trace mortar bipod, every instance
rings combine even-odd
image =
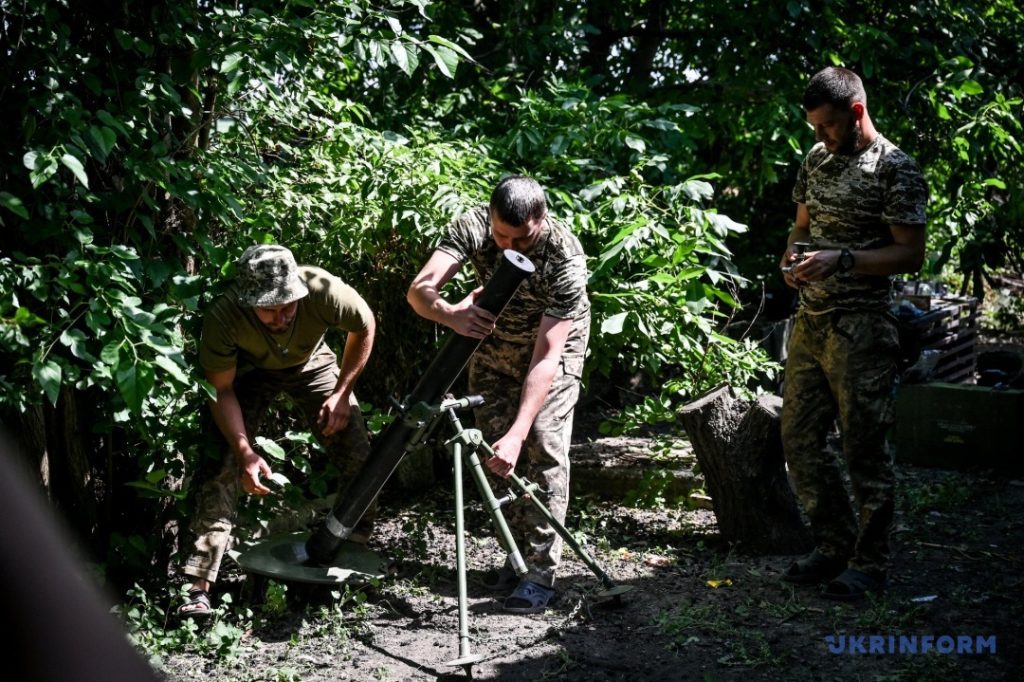
[[[498,533],[498,540],[506,551],[509,564],[520,578],[525,576],[528,570],[500,508],[518,495],[529,500],[564,541],[600,580],[605,588],[597,596],[619,599],[621,595],[632,590],[632,586],[616,584],[564,526],[537,497],[539,486],[513,473],[508,476],[513,488],[507,498],[497,499],[493,493],[478,452],[482,450],[485,459],[495,455],[478,429],[464,429],[457,414],[457,410],[480,406],[485,402],[481,396],[469,396],[457,400],[449,396],[431,413],[447,415],[454,435],[445,443],[453,461],[456,530],[456,548],[459,626],[459,657],[445,664],[452,667],[462,666],[471,677],[471,666],[484,658],[471,652],[469,631],[464,526],[463,459],[470,465],[470,472]]]

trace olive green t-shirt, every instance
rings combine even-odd
[[[238,287],[234,283],[225,292],[214,299],[205,311],[199,356],[203,370],[216,372],[247,365],[262,369],[283,369],[304,364],[323,342],[326,331],[331,327],[346,332],[358,332],[366,329],[373,317],[370,308],[354,289],[329,272],[313,266],[299,266],[299,273],[309,290],[309,294],[299,300],[296,316],[291,326],[282,333],[273,333],[259,321],[253,309],[239,304],[237,298]]]

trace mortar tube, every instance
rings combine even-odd
[[[430,421],[421,424],[411,423],[399,415],[375,441],[367,461],[359,473],[337,497],[335,505],[306,542],[305,551],[309,561],[323,565],[330,563],[343,541],[349,538],[357,524],[406,454],[424,437]],[[403,411],[420,403],[431,405],[440,402],[483,341],[451,332],[446,341],[403,404]],[[521,283],[536,270],[530,259],[513,250],[505,250],[499,266],[474,303],[498,317],[512,299]]]

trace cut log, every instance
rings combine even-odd
[[[722,536],[747,551],[764,554],[796,554],[810,550],[813,545],[811,533],[804,524],[786,473],[782,450],[780,420],[782,400],[776,396],[761,396],[755,401],[738,400],[728,386],[722,385],[684,406],[680,416],[695,452]]]

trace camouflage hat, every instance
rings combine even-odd
[[[298,274],[298,267],[293,255],[289,249],[278,245],[256,245],[248,247],[238,261],[238,281],[239,285],[238,300],[241,305],[253,307],[265,307],[283,305],[297,300],[307,295],[309,290]]]

